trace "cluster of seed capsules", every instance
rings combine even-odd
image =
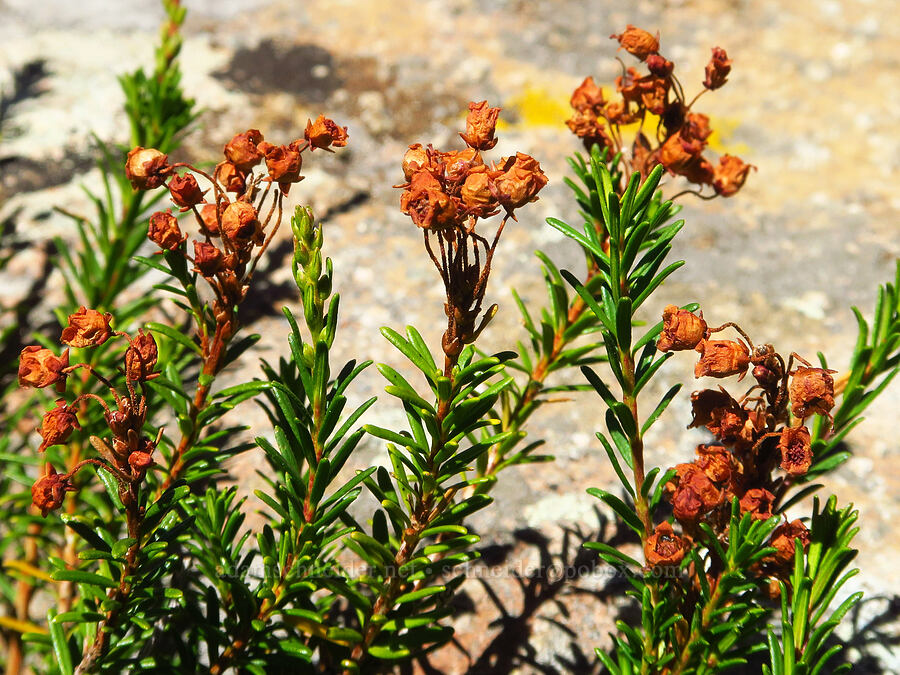
[[[69,402],[64,398],[58,398],[55,407],[44,414],[38,430],[42,438],[41,452],[54,445],[65,444],[76,429],[81,429],[78,416],[87,414],[87,407],[92,401],[102,406],[111,438],[107,440],[91,435],[90,442],[103,460],[87,459],[78,462],[65,473],[60,474],[53,465],[48,463],[46,471],[32,486],[32,503],[45,516],[62,505],[65,493],[74,490],[73,476],[84,466],[92,464],[107,470],[120,480],[120,495],[125,503],[137,498],[134,487],[143,479],[148,469],[154,464],[153,453],[161,436],[152,439],[143,434],[147,413],[144,383],[158,376],[154,371],[158,357],[157,344],[152,334],[139,330],[135,337],[113,330],[110,325],[111,315],[83,307],[70,316],[60,338],[62,344],[79,349],[97,347],[112,339],[120,338],[129,341],[120,365],[128,390],[123,394],[88,363],[69,364],[69,348],[57,355],[50,349],[34,345],[25,347],[20,356],[18,379],[20,386],[42,388],[54,386],[60,394],[65,394],[67,378],[75,371],[80,369],[95,377],[106,386],[114,402],[111,407],[102,396],[91,393],[82,393]]]
[[[659,53],[659,36],[628,24],[627,30],[609,37],[619,41],[620,47],[644,63],[648,72],[643,74],[636,68],[622,66],[624,72],[614,80],[618,97],[608,101],[602,89],[589,77],[573,92],[570,103],[575,112],[567,124],[589,150],[595,144],[608,149],[610,158],[621,152],[627,169],[646,175],[658,164],[662,164],[670,174],[684,177],[690,183],[713,188],[715,195],[726,197],[734,195],[744,184],[752,166],[735,156],[724,154],[714,166],[704,155],[712,131],[708,116],[691,110],[702,93],[723,87],[731,70],[731,62],[723,48],[715,47],[705,70],[703,88],[690,102],[686,99],[682,86],[674,73],[674,64]],[[622,127],[637,125],[637,131],[628,153]]]
[[[518,208],[536,199],[539,192],[548,182],[537,160],[526,154],[517,152],[515,156],[501,158],[499,164],[486,165],[480,153],[496,146],[495,130],[500,108],[490,107],[486,101],[470,103],[466,123],[466,132],[459,135],[467,146],[463,150],[444,152],[417,144],[411,145],[403,158],[402,167],[407,183],[402,184],[401,209],[420,228],[438,231],[461,229],[471,233],[478,219],[491,217],[503,210],[509,217]]]
[[[151,190],[165,186],[176,208],[194,215],[201,236],[193,240],[193,257],[185,249],[186,237],[171,209],[151,214],[147,235],[161,250],[182,254],[213,289],[212,316],[215,326],[211,339],[207,327],[200,326],[205,372],[217,373],[227,343],[238,328],[236,309],[244,298],[255,266],[282,221],[282,201],[293,183],[300,182],[303,152],[346,146],[347,129],[322,116],[307,122],[304,137],[285,145],[268,144],[258,130],[252,129],[233,137],[224,147],[225,158],[210,174],[185,163],[170,163],[167,155],[155,149],[138,147],[128,153],[124,171],[134,190]],[[162,432],[153,441],[142,434],[147,415],[144,382],[154,378],[159,349],[152,334],[141,331],[133,338],[110,327],[111,315],[83,307],[70,317],[61,337],[62,343],[75,348],[94,348],[117,336],[129,340],[123,363],[127,393],[122,394],[87,362],[69,366],[69,349],[58,355],[43,346],[26,346],[21,355],[18,375],[20,386],[41,388],[53,386],[64,394],[67,376],[81,368],[107,386],[115,405],[111,406],[98,394],[82,393],[69,403],[63,398],[43,416],[39,432],[43,439],[39,450],[67,442],[74,430],[81,428],[78,418],[91,400],[101,404],[111,437],[108,441],[92,435],[90,442],[102,459],[82,459],[62,475],[48,462],[46,473],[32,486],[32,503],[44,515],[62,505],[65,493],[74,490],[73,476],[88,463],[103,467],[119,478],[121,499],[126,506],[137,504],[137,487],[154,463],[152,456]],[[197,175],[210,185],[203,191]],[[265,165],[265,173],[255,173],[256,166]]]
[[[254,252],[257,261],[281,224],[282,197],[288,194],[291,185],[302,180],[303,152],[346,146],[347,130],[321,115],[315,121],[308,120],[303,138],[284,145],[272,145],[255,128],[236,135],[224,147],[225,160],[217,164],[211,175],[186,163],[169,163],[168,156],[156,150],[138,147],[129,152],[126,164],[126,174],[135,190],[149,190],[164,186],[168,189],[173,203],[183,212],[192,212],[199,227],[200,238],[193,239],[193,257],[187,256],[199,274],[207,280],[216,295],[214,310],[218,316],[228,316],[244,297],[247,283],[255,265]],[[179,251],[187,237],[181,230],[176,216],[168,210],[154,213],[150,219],[148,237],[163,250]],[[202,190],[197,175],[206,180],[212,190]],[[266,171],[259,173],[254,171],[258,165],[264,165]],[[266,210],[267,200],[273,193],[274,197]]]
[[[404,189],[400,201],[401,210],[423,231],[426,250],[441,276],[446,292],[445,312],[448,318],[448,327],[442,339],[442,347],[450,363],[458,356],[464,345],[474,341],[493,315],[493,308],[478,322],[494,252],[505,223],[515,217],[515,210],[536,199],[548,181],[537,160],[523,153],[501,159],[499,163],[486,164],[481,153],[496,146],[495,130],[500,108],[494,108],[483,102],[470,102],[465,132],[460,134],[467,147],[457,151],[439,151],[432,146],[410,145],[401,162],[406,182],[396,187]],[[477,222],[502,213],[503,217],[490,242],[476,230]]]
[[[700,356],[695,368],[695,377],[744,378],[749,370],[755,383],[737,400],[722,387],[692,393],[693,427],[704,427],[715,436],[716,443],[698,445],[694,461],[676,465],[674,478],[664,487],[674,515],[683,532],[677,536],[669,523],[662,523],[646,542],[645,552],[649,565],[674,565],[680,563],[701,523],[706,523],[721,537],[727,532],[732,499],[738,497],[741,513],[750,513],[755,520],[772,518],[778,494],[794,479],[807,473],[813,462],[810,431],[803,422],[814,414],[829,417],[835,402],[833,371],[813,366],[794,353],[787,361],[768,344],[755,346],[742,329],[732,322],[711,329],[700,315],[670,305],[664,309],[662,333],[656,347],[661,351],[697,350]],[[810,540],[806,526],[799,520],[784,523],[773,532],[769,545],[777,551],[760,562],[755,570],[762,576],[784,578],[792,568],[795,537],[806,546]],[[729,328],[735,329],[743,339],[732,340],[712,339],[713,335]]]

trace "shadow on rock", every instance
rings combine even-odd
[[[601,540],[615,547],[633,539],[633,535],[597,512],[600,528],[594,532],[586,532],[579,527],[563,528],[563,536],[557,550],[552,550],[552,542],[539,531],[530,528],[514,531],[515,545],[502,546],[494,545],[482,550],[481,563],[486,567],[496,566],[508,560],[514,549],[524,548],[537,552],[538,564],[528,571],[510,570],[507,576],[514,579],[521,609],[513,612],[511,602],[502,598],[506,595],[490,577],[477,579],[498,614],[485,629],[499,631],[480,654],[472,654],[459,638],[445,649],[454,649],[469,662],[467,672],[473,674],[505,673],[517,668],[527,667],[530,671],[555,675],[565,673],[591,673],[599,671],[594,655],[584,652],[577,619],[571,615],[567,602],[574,596],[583,596],[583,601],[606,605],[607,601],[624,593],[628,584],[622,575],[610,576],[600,590],[579,582],[594,573],[602,563],[594,552],[583,548],[584,542]],[[549,659],[546,653],[539,654],[532,642],[536,620],[550,623],[569,638],[566,650],[553,653]],[[418,665],[426,674],[443,672],[426,656],[419,659]],[[469,600],[465,604],[474,614],[476,605],[464,591],[461,596]],[[458,607],[458,612],[465,612],[464,607]]]

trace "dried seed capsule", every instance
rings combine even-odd
[[[62,371],[69,366],[69,352],[67,348],[58,358],[51,350],[35,345],[24,347],[21,353],[18,374],[18,381],[20,386],[27,387],[45,388],[51,385],[57,385],[57,390],[64,390],[66,374]]]
[[[792,405],[792,415],[802,419],[814,414],[828,415],[834,404],[834,387],[832,373],[836,372],[820,368],[800,367],[793,372],[790,387],[790,397]]]
[[[138,334],[132,341],[124,356],[126,379],[133,381],[146,381],[156,376],[152,371],[158,361],[158,350],[156,342],[151,333],[144,333],[140,328]]]
[[[153,189],[160,186],[171,170],[167,162],[168,156],[159,151],[151,148],[136,147],[128,153],[125,166],[126,176],[134,189],[139,190]]]
[[[696,348],[701,354],[699,361],[695,367],[695,377],[709,376],[720,378],[727,377],[739,374],[744,375],[750,362],[749,352],[746,346],[741,342],[726,340],[703,340]]]
[[[663,352],[695,349],[704,338],[708,327],[702,316],[698,317],[688,310],[680,309],[674,305],[669,305],[664,308],[663,315],[663,326],[662,333],[657,343],[657,349]]]
[[[646,60],[649,55],[659,52],[659,35],[654,36],[648,32],[632,25],[628,24],[625,31],[620,34],[614,34],[609,37],[618,40],[620,44],[620,48],[623,48],[631,54],[641,60]]]
[[[490,107],[485,100],[477,103],[469,102],[469,111],[466,121],[466,132],[459,135],[469,147],[478,150],[490,150],[496,145],[497,140],[494,136],[498,116],[501,109]]]
[[[60,340],[63,343],[75,348],[95,347],[103,344],[113,335],[109,323],[112,317],[108,312],[104,314],[92,309],[86,309],[83,305],[78,311],[68,316],[68,325],[63,329]]]
[[[73,430],[81,428],[77,419],[74,408],[68,406],[63,398],[56,401],[56,407],[46,412],[43,416],[39,432],[43,441],[37,450],[42,453],[48,447],[66,442],[70,436]]]
[[[718,46],[712,49],[712,57],[705,69],[705,78],[703,84],[706,89],[713,90],[717,89],[724,85],[730,72],[732,61],[728,59],[726,51]]]
[[[256,146],[263,141],[263,137],[258,129],[251,129],[243,133],[235,135],[224,147],[225,158],[243,172],[250,172],[263,158],[263,154]]]
[[[170,210],[163,212],[156,212],[150,216],[148,231],[148,238],[155,243],[162,249],[171,251],[177,249],[181,243],[185,240],[186,236],[182,234],[177,220]]]
[[[683,537],[676,535],[670,523],[664,522],[656,526],[654,533],[647,538],[644,548],[646,562],[651,566],[674,566],[680,564],[688,547],[688,540]]]

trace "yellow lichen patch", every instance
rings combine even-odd
[[[519,121],[514,125],[503,119],[502,113],[497,125],[498,130],[508,129],[512,127],[526,128],[543,127],[562,127],[572,115],[572,110],[569,105],[570,92],[556,87],[531,85],[516,96],[506,101],[504,107],[517,112]],[[750,149],[745,143],[732,143],[733,134],[740,124],[739,119],[711,117],[710,122],[713,132],[708,141],[710,150],[719,154],[744,154]],[[630,143],[639,125],[635,123],[621,127],[625,140]],[[660,118],[650,114],[644,122],[644,130],[655,130]],[[611,96],[610,90],[604,87],[604,95]]]
[[[571,109],[568,103],[570,93],[563,89],[551,89],[547,87],[535,86],[530,86],[511,99],[505,102],[505,107],[516,110],[520,121],[517,126],[526,127],[554,127],[563,126],[565,122],[571,115]],[[509,128],[509,123],[504,123],[502,116],[497,129]]]
[[[710,149],[721,154],[733,154],[742,155],[749,152],[749,146],[744,143],[733,143],[732,140],[734,132],[740,125],[740,120],[733,118],[711,118],[710,122],[713,132],[708,140]]]

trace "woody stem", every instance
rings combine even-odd
[[[368,649],[380,632],[380,624],[372,621],[372,617],[386,615],[392,609],[397,598],[404,592],[405,583],[398,571],[415,556],[422,534],[445,510],[453,501],[455,491],[451,490],[441,495],[430,492],[419,495],[410,518],[410,525],[405,529],[392,566],[388,568],[385,582],[363,627],[363,640],[355,645],[350,658],[358,664],[364,659]],[[435,469],[435,458],[444,447],[447,441],[443,425],[450,408],[450,399],[438,398],[436,421],[440,433],[433,439],[427,462],[427,470],[432,473]],[[452,367],[457,361],[447,356],[448,363],[452,361],[450,378],[452,376]],[[345,671],[345,675],[349,675],[350,671]],[[453,387],[451,382],[450,391]]]
[[[85,653],[82,660],[75,670],[75,675],[81,675],[92,672],[107,650],[114,626],[118,625],[121,612],[127,605],[126,601],[131,591],[131,581],[138,569],[141,544],[141,526],[143,519],[139,496],[140,483],[138,479],[120,485],[119,495],[125,508],[126,521],[128,536],[135,541],[127,550],[118,586],[111,590],[107,596],[113,606],[102,620],[98,622],[93,641]],[[73,472],[86,463],[100,463],[94,460],[84,460],[77,465]]]
[[[180,476],[185,467],[184,454],[193,446],[199,435],[199,429],[196,421],[200,414],[207,406],[209,402],[208,397],[213,378],[218,372],[228,341],[224,335],[224,326],[222,322],[217,322],[215,332],[211,343],[206,346],[202,369],[203,381],[199,381],[193,402],[189,414],[191,431],[183,434],[171,459],[167,475],[157,493],[157,497],[175,482]]]

